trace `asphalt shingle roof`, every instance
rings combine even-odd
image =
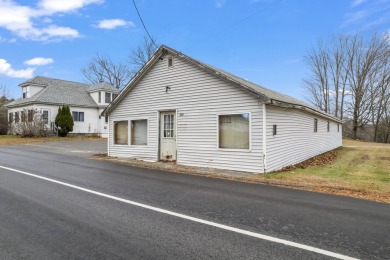
[[[12,107],[30,104],[33,103],[40,103],[64,105],[74,106],[89,107],[98,107],[98,105],[93,99],[88,92],[98,87],[104,89],[114,90],[118,90],[107,83],[103,82],[95,85],[91,85],[75,82],[51,78],[38,76],[21,83],[19,86],[31,85],[44,86],[44,89],[43,89],[31,97],[24,99],[20,98],[8,104],[7,103],[7,107]]]
[[[265,103],[270,104],[276,104],[280,103],[290,105],[294,108],[301,109],[314,114],[320,114],[325,117],[330,118],[336,121],[340,121],[339,119],[318,109],[290,96],[268,89],[243,79],[230,73],[197,60],[190,57],[163,44],[153,55],[150,60],[146,63],[123,90],[116,100],[111,103],[102,113],[109,114],[114,108],[131,89],[133,85],[137,83],[140,78],[146,73],[161,56],[167,53],[171,53],[178,56],[216,76],[220,77],[241,87],[248,90],[256,95],[263,97],[265,99]]]
[[[92,85],[89,86],[89,92],[93,92],[101,90],[113,92],[115,92],[119,93],[119,90],[110,84],[105,82],[99,82],[99,83]]]

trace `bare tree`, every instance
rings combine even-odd
[[[91,60],[87,67],[82,69],[82,72],[87,80],[91,82],[92,84],[96,84],[103,80],[111,84],[118,89],[122,89],[127,83],[130,79],[132,75],[129,68],[126,64],[117,63],[113,62],[111,58],[102,56],[97,53],[95,57]]]
[[[155,44],[156,40],[153,38],[151,39],[145,36],[144,35],[143,42],[135,49],[130,51],[129,58],[131,64],[134,65],[136,70],[140,69],[152,56],[158,47]]]
[[[304,81],[305,87],[309,94],[308,98],[311,103],[315,106],[328,113],[329,113],[329,101],[330,96],[329,87],[329,76],[328,78],[330,57],[326,46],[325,46],[320,42],[318,46],[318,50],[313,50],[304,57],[306,63],[312,71],[313,75],[310,79],[305,79]]]
[[[389,53],[389,45],[385,38],[375,34],[368,42],[364,42],[362,38],[357,36],[353,37],[347,51],[348,66],[350,73],[349,78],[348,76],[349,89],[351,93],[351,98],[349,107],[352,114],[353,124],[353,131],[352,138],[356,140],[358,129],[369,123],[369,116],[373,108],[373,104],[371,98],[371,93],[375,93],[377,78],[381,71],[388,61],[386,57]]]
[[[348,36],[341,35],[337,38],[334,37],[327,46],[320,42],[317,48],[312,50],[305,56],[305,60],[311,72],[310,78],[304,80],[304,84],[308,92],[308,100],[315,106],[324,111],[342,119],[346,117],[351,118],[351,128],[352,138],[356,139],[358,131],[368,124],[374,128],[373,137],[375,141],[379,125],[382,120],[385,113],[386,105],[389,101],[388,95],[389,83],[389,73],[390,47],[387,38],[382,35],[374,34],[367,42],[360,35]]]
[[[101,55],[97,53],[95,57],[93,57],[87,67],[82,69],[82,72],[86,79],[93,84],[95,84],[103,80],[111,84],[117,88],[122,89],[129,81],[132,77],[150,58],[156,50],[155,41],[148,38],[144,36],[143,42],[135,49],[130,51],[129,60],[130,58],[130,64],[122,63],[115,63],[110,57],[106,57]]]

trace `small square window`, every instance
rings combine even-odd
[[[273,125],[273,134],[274,136],[277,135],[277,125]]]
[[[168,67],[172,67],[173,65],[173,58],[172,57],[168,57]]]
[[[72,115],[74,122],[84,122],[84,112],[80,112],[74,111],[73,110]]]
[[[315,118],[314,121],[314,132],[317,132],[318,130],[318,119]]]

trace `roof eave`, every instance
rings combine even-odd
[[[123,89],[115,99],[115,100],[108,105],[104,111],[102,111],[101,115],[104,116],[108,115],[127,94],[127,93],[131,91],[134,86],[141,80],[143,75],[159,60],[160,56],[164,54],[164,49],[166,48],[163,44],[152,56],[149,60],[133,77],[130,81]]]
[[[270,103],[267,104],[272,105],[280,107],[296,109],[300,110],[316,115],[335,121],[342,124],[343,123],[342,120],[339,119],[328,114],[324,112],[322,113],[314,109],[307,106],[290,103],[273,99],[272,99]]]

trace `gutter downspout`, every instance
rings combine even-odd
[[[107,115],[104,116],[108,117],[107,132],[108,133],[107,140],[107,155],[109,158],[110,154],[110,123],[109,116]]]
[[[266,165],[267,167],[266,158],[266,146],[267,142],[266,137],[266,105],[264,102],[262,107],[263,109],[263,165],[264,169],[263,173],[267,172],[266,171]]]

